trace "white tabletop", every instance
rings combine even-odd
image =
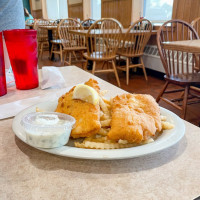
[[[177,144],[172,147],[155,154],[137,158],[124,160],[104,161],[82,160],[56,156],[35,149],[27,145],[18,139],[14,134],[11,127],[12,123],[12,119],[0,120],[0,199],[54,199],[133,199],[163,199],[177,199],[175,200],[193,199],[200,196],[200,128],[197,127],[187,122],[184,122],[186,126],[186,133],[183,139]],[[59,68],[64,76],[68,87],[86,81],[90,78],[94,78],[99,82],[101,89],[105,89],[109,90],[108,96],[112,96],[123,93],[124,91],[76,67],[71,67]],[[15,90],[15,88],[9,88],[6,96],[0,98],[0,104],[11,102],[15,100],[32,97],[49,93],[54,90],[40,90],[39,88],[26,91]]]

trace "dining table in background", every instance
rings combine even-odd
[[[199,169],[200,163],[200,128],[186,121],[183,121],[186,127],[185,136],[176,144],[159,152],[140,157],[121,160],[87,160],[64,157],[54,155],[41,151],[26,144],[16,137],[12,129],[13,118],[7,118],[0,121],[0,199],[47,199],[51,200],[64,199],[104,199],[102,200],[111,199],[146,199],[163,200],[174,199],[179,200],[190,199],[194,199],[200,196],[200,173]],[[97,80],[102,90],[108,90],[106,97],[112,97],[116,95],[125,93],[125,91],[75,66],[59,67],[59,69],[64,77],[68,89],[77,84],[85,82],[90,78]],[[48,95],[50,101],[52,96],[58,89],[50,89],[42,90],[38,88],[31,90],[16,90],[13,86],[8,88],[8,94],[0,98],[0,105],[12,102],[42,95]],[[41,69],[38,76],[41,78]]]
[[[69,33],[77,35],[86,36],[86,35],[88,32],[88,30],[69,30]],[[102,29],[101,31],[101,29],[97,29],[93,30],[93,28],[90,33],[91,34],[101,35],[101,33],[103,37]],[[128,30],[128,28],[123,28],[122,31],[122,35],[124,36]],[[108,29],[107,33],[106,33],[104,29],[104,34],[108,34],[113,34],[112,31],[111,31]],[[152,30],[152,31],[151,35],[155,35],[157,34],[157,30]],[[138,33],[137,30],[133,31],[130,32],[134,34],[135,33],[139,34]],[[141,34],[145,32],[145,29],[142,33],[141,31]]]
[[[76,35],[78,35],[86,37],[86,36],[88,32],[88,30],[69,30],[69,33]],[[94,29],[96,30],[91,30],[91,33],[95,34],[94,35],[95,38],[95,35],[101,35],[101,33],[103,37],[104,34],[102,34],[102,30],[100,29]],[[93,63],[93,62],[89,60],[88,63],[87,69],[90,70],[92,69]],[[122,37],[125,36],[125,35],[128,30],[128,28],[123,28],[122,31]],[[152,30],[152,31],[151,35],[155,35],[157,34],[157,30]],[[108,34],[112,34],[112,32],[108,30]],[[131,31],[133,34],[138,32],[136,31]],[[87,41],[90,43],[90,40]],[[142,31],[141,34],[143,33]]]
[[[56,30],[58,26],[56,25],[47,25],[45,26],[43,25],[39,27],[42,29],[46,29],[48,31],[48,35],[49,49],[49,58],[52,60],[54,60],[54,54],[53,52],[52,57],[50,56],[51,52],[51,49],[52,45],[51,40],[55,39],[57,38],[53,38],[53,30]]]
[[[180,51],[197,54],[200,54],[200,40],[181,40],[183,41],[179,41],[163,42],[162,44],[164,49],[165,48],[166,48],[170,50]]]

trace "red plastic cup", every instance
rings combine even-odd
[[[5,71],[4,55],[3,48],[2,32],[0,32],[0,96],[2,96],[6,94],[7,94],[6,80]]]
[[[37,32],[36,30],[24,29],[15,29],[11,30],[3,31],[8,52],[11,64],[15,79],[16,87],[18,89],[23,90],[32,89],[38,87],[39,83],[38,78],[38,70],[37,66],[38,62],[37,51]]]

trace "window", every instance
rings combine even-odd
[[[101,0],[91,0],[91,17],[92,19],[97,20],[101,19]]]
[[[173,0],[144,0],[143,12],[143,16],[151,21],[155,23],[158,22],[163,22],[171,19],[172,16]]]
[[[68,18],[68,14],[67,1],[65,0],[45,0],[47,1],[42,1],[43,7],[43,17],[49,19],[55,19],[53,20],[59,19]]]
[[[67,1],[65,0],[59,0],[59,4],[58,8],[59,18],[60,19],[68,18],[68,10]]]

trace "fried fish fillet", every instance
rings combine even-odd
[[[75,87],[73,87],[69,92],[59,98],[58,103],[58,105],[55,111],[56,112],[64,113],[73,116],[76,120],[76,122],[73,129],[72,130],[71,135],[73,138],[88,137],[89,137],[95,134],[99,131],[101,127],[100,120],[100,108],[99,104],[95,105],[77,99],[73,99],[73,92]],[[94,88],[98,93],[100,89],[98,85],[98,82],[92,79],[91,79],[85,83],[87,85]]]
[[[159,106],[155,100],[151,95],[139,94],[133,94],[133,95],[136,100],[134,106],[140,108],[147,114],[153,117],[154,119],[156,128],[159,133],[162,129],[161,118],[160,114],[160,110]]]
[[[126,140],[131,143],[133,142],[138,143],[142,142],[150,137],[155,135],[156,131],[161,131],[161,123],[159,106],[155,101],[152,96],[148,95],[134,94],[124,94],[115,97],[112,101],[111,106],[111,113],[112,117],[111,122],[111,129],[108,134],[108,137],[113,140],[120,140],[118,139]]]

